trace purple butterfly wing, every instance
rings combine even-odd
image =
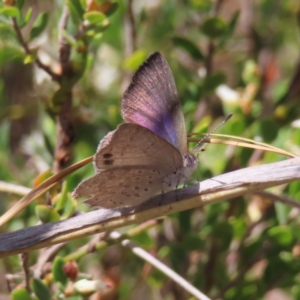
[[[132,82],[125,93],[122,102],[122,115],[124,120],[129,123],[135,123],[147,128],[172,144],[183,154],[187,153],[187,144],[186,131],[183,113],[176,87],[173,75],[167,62],[159,52],[151,55],[148,59],[138,70],[133,78]]]

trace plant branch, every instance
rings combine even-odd
[[[300,209],[300,202],[293,199],[285,195],[278,195],[268,192],[264,191],[260,191],[255,193],[256,194],[266,198],[274,202],[280,202],[286,205]]]
[[[121,243],[123,247],[130,248],[133,253],[149,263],[156,268],[162,272],[171,279],[182,287],[191,294],[198,299],[203,300],[207,300],[211,299],[209,298],[197,289],[182,277],[175,272],[167,266],[154,257],[143,249],[137,246],[129,240],[128,239],[124,239]],[[110,237],[113,238],[119,239],[121,236],[121,234],[115,231],[110,234]]]
[[[23,37],[20,29],[17,23],[17,21],[15,17],[13,17],[12,20],[13,23],[13,27],[16,33],[18,39],[26,54],[28,55],[32,55],[32,51],[30,49],[28,45],[25,41]],[[47,74],[51,76],[52,80],[59,82],[61,80],[61,76],[52,71],[50,67],[42,63],[38,56],[35,60],[36,65],[41,69],[43,69]]]
[[[154,197],[145,203],[137,207],[130,207],[112,210],[113,209],[101,209],[77,216],[67,220],[35,226],[10,233],[0,235],[0,258],[19,253],[26,252],[89,235],[133,224],[141,223],[154,218],[185,210],[190,209],[252,193],[271,187],[294,181],[300,179],[300,158],[295,158],[271,164],[247,168],[221,175],[191,186],[164,194],[163,203],[160,195]]]
[[[20,256],[21,264],[24,272],[25,280],[25,285],[26,289],[29,294],[31,293],[30,282],[30,277],[29,262],[29,258],[30,254],[28,252],[26,253],[22,253]]]
[[[128,56],[132,54],[136,49],[137,45],[136,38],[137,40],[137,34],[135,25],[134,12],[133,14],[132,0],[127,0],[127,11],[125,17],[125,52],[126,56]]]
[[[31,189],[26,187],[10,183],[4,182],[5,181],[0,181],[0,192],[10,193],[18,195],[23,195],[21,196],[28,194],[31,190]]]

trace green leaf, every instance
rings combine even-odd
[[[84,12],[86,10],[87,6],[87,1],[85,0],[79,0],[79,2]]]
[[[33,39],[39,36],[45,29],[47,25],[48,21],[48,15],[47,13],[43,13],[39,15],[35,21],[32,29],[31,30],[30,34],[30,38]]]
[[[234,31],[240,15],[240,11],[236,11],[233,16],[228,25],[228,28],[225,36],[227,40],[228,39],[232,36],[232,35]]]
[[[140,65],[144,62],[147,56],[146,52],[143,50],[140,50],[133,52],[123,63],[124,68],[127,70],[133,71],[137,70]]]
[[[19,45],[19,43],[17,41],[15,32],[12,27],[8,24],[2,23],[0,23],[0,39],[3,44],[12,44]],[[2,44],[1,47],[3,47]]]
[[[272,119],[263,119],[259,124],[259,130],[262,137],[265,142],[270,142],[276,139],[277,136],[280,128],[279,127],[277,123]]]
[[[261,80],[261,75],[259,69],[259,67],[255,61],[251,60],[247,60],[244,66],[242,74],[242,78],[243,80],[246,84],[251,83],[259,83]]]
[[[82,20],[83,18],[83,14],[85,13],[86,5],[86,4],[82,2],[84,1],[76,0],[70,0],[67,2],[72,2],[72,3],[78,14],[78,16],[79,14]]]
[[[36,58],[36,55],[26,55],[24,59],[24,64],[30,64],[34,62],[35,62]]]
[[[6,64],[7,64],[8,61],[17,61],[21,63],[22,63],[23,60],[25,55],[24,56],[24,52],[18,47],[10,46],[3,46],[5,47],[0,47],[0,67],[1,67]]]
[[[91,24],[95,24],[102,23],[106,18],[106,17],[103,13],[94,11],[91,11],[84,14],[84,19],[88,20]]]
[[[111,2],[113,3],[110,3],[110,7],[108,9],[105,13],[106,16],[110,16],[116,12],[119,6],[119,3],[115,2]]]
[[[36,187],[52,176],[53,176],[53,172],[49,169],[50,170],[47,170],[41,173],[35,178],[34,183],[34,187]]]
[[[214,240],[218,245],[221,251],[227,250],[229,246],[233,237],[233,229],[231,225],[227,222],[223,221],[225,222],[220,222],[215,225],[214,226],[212,229],[212,235],[214,238]]]
[[[281,246],[289,246],[293,243],[294,237],[293,239],[293,234],[290,227],[286,226],[277,226],[268,230],[267,234],[272,241]]]
[[[0,9],[0,14],[1,14],[7,17],[16,17],[18,16],[20,12],[18,8],[17,7],[9,6],[5,6]]]
[[[187,39],[180,37],[173,37],[172,40],[175,46],[182,49],[187,52],[190,56],[196,60],[201,61],[205,58],[204,57],[202,53],[196,45],[191,41]]]
[[[22,9],[25,1],[23,0],[17,0],[16,5],[20,11]]]
[[[203,85],[204,89],[206,93],[211,92],[212,92],[220,85],[226,81],[226,77],[224,73],[220,72],[219,72],[212,74],[212,75],[205,78]]]
[[[200,30],[207,36],[212,39],[220,37],[227,32],[228,28],[228,26],[224,21],[217,17],[213,17],[213,18],[208,19],[201,25]]]
[[[52,267],[52,271],[54,280],[57,282],[59,282],[65,286],[68,281],[68,280],[67,276],[64,271],[63,268],[65,264],[65,263],[64,259],[58,256],[57,256],[54,261]]]
[[[68,1],[67,4],[69,11],[72,22],[77,26],[81,24],[83,20],[83,15],[79,12],[78,11],[74,3],[70,1]]]
[[[148,232],[141,232],[141,233],[132,237],[131,236],[132,240],[133,240],[142,247],[148,249],[154,248],[155,244],[152,237],[149,236]]]
[[[71,197],[70,193],[68,193],[67,197],[67,201],[64,208],[63,212],[61,216],[61,220],[66,219],[72,216],[76,209],[78,204],[76,200]]]
[[[32,8],[30,7],[27,11],[23,21],[23,23],[21,27],[25,27],[30,21],[32,16]]]
[[[188,251],[196,251],[200,249],[204,249],[202,248],[205,247],[205,241],[204,241],[196,234],[188,234],[184,236],[183,244],[185,249]]]
[[[60,220],[60,216],[52,207],[45,205],[37,205],[35,208],[36,215],[37,215],[40,220],[44,223],[46,223],[55,222]]]
[[[55,207],[56,211],[60,212],[64,208],[67,201],[68,192],[67,188],[67,184],[68,183],[64,182],[61,192],[58,196],[57,201],[55,203]]]
[[[12,300],[31,300],[33,299],[29,294],[25,288],[18,288],[20,289],[16,289],[12,291],[10,298]]]
[[[35,278],[34,278],[32,282],[32,288],[35,294],[39,300],[51,300],[51,293],[47,286],[40,280]]]
[[[283,225],[287,223],[289,219],[291,208],[283,203],[279,202],[275,202],[274,205],[275,205],[275,209],[277,217],[279,224]]]
[[[108,19],[104,19],[104,21],[100,23],[94,24],[90,24],[90,25],[86,27],[86,31],[85,33],[87,37],[92,37],[93,39],[98,35],[104,31],[108,28],[110,24]]]

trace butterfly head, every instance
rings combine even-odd
[[[184,167],[189,169],[190,168],[193,172],[196,168],[198,163],[198,159],[196,158],[194,154],[190,153],[184,155]]]

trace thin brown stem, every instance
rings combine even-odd
[[[72,79],[74,76],[74,72],[72,64],[70,60],[71,46],[64,37],[64,30],[66,29],[69,16],[68,9],[65,5],[59,24],[59,34],[60,36],[59,41],[60,45],[59,52],[59,59],[60,61],[62,78],[65,79],[65,86],[61,86],[60,105],[60,111],[57,117],[57,121],[56,144],[54,156],[55,160],[53,168],[54,172],[57,173],[63,169],[71,159],[71,145],[73,141],[75,136],[73,123],[72,116],[72,104],[73,100],[72,83]],[[69,80],[70,82],[66,84]]]
[[[25,41],[18,25],[17,22],[16,18],[12,18],[13,27],[16,33],[18,39],[26,54],[28,55],[32,55],[32,51],[30,49],[28,45]],[[37,57],[35,61],[36,65],[41,69],[42,69],[51,76],[52,80],[59,82],[61,80],[61,76],[52,71],[50,67],[44,64],[40,61],[39,57]]]
[[[63,76],[71,76],[73,73],[73,69],[70,60],[71,47],[64,37],[64,30],[66,29],[68,20],[69,19],[69,15],[67,6],[64,6],[63,12],[59,23],[59,44],[60,42],[59,57]]]
[[[71,145],[74,139],[75,134],[74,132],[74,128],[72,120],[72,100],[73,96],[72,94],[72,90],[65,92],[60,114],[57,117],[57,128],[55,154],[54,153],[55,160],[53,169],[55,173],[60,172],[67,164],[71,158]]]
[[[22,253],[20,256],[22,267],[24,272],[25,280],[25,285],[26,289],[29,294],[31,293],[30,282],[30,278],[29,261],[29,253]]]
[[[300,203],[297,201],[285,195],[276,195],[272,193],[264,191],[260,191],[255,193],[257,195],[259,195],[268,199],[274,202],[280,202],[286,205],[300,209]]]
[[[132,4],[133,4],[133,0],[128,0],[127,3],[127,13],[125,17],[125,27],[126,37],[125,44],[126,42],[126,47],[125,52],[126,50],[126,56],[130,56],[129,55],[136,50],[137,44],[136,40],[137,38],[137,34],[135,25],[135,21],[134,16]]]

